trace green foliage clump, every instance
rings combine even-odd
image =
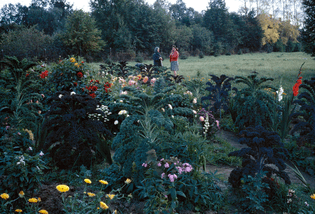
[[[152,160],[143,163],[142,166],[145,170],[146,175],[145,178],[138,187],[137,191],[140,197],[141,198],[146,200],[145,209],[145,213],[150,213],[173,212],[188,209],[198,211],[204,211],[209,209],[213,210],[217,210],[220,208],[223,198],[219,188],[215,183],[215,179],[213,175],[199,172],[200,171],[195,171],[191,165],[187,163],[183,163],[177,158],[172,157],[168,159]]]
[[[67,169],[76,166],[82,166],[80,165],[90,166],[97,156],[97,143],[107,144],[102,140],[102,136],[110,134],[104,126],[103,120],[102,122],[88,115],[99,114],[104,115],[103,111],[96,109],[99,107],[100,103],[88,95],[78,95],[73,92],[62,91],[64,92],[59,92],[53,97],[49,98],[48,103],[51,107],[45,116],[46,119],[43,125],[43,129],[47,130],[47,135],[44,147],[45,151],[49,151],[50,155],[58,167]],[[110,157],[109,148],[107,148],[106,156],[108,161],[111,161]]]
[[[231,112],[236,114],[235,125],[241,130],[246,127],[259,125],[265,127],[269,127],[273,121],[272,113],[275,106],[275,100],[265,89],[271,88],[275,91],[276,90],[272,86],[264,85],[265,82],[274,80],[272,78],[258,78],[257,74],[253,74],[247,77],[235,76],[235,83],[242,83],[247,86],[237,92],[236,96],[234,98],[235,103],[234,104],[235,109]]]
[[[0,153],[2,157],[0,160],[0,170],[1,180],[2,184],[0,188],[0,191],[10,193],[11,197],[16,197],[21,190],[30,194],[36,190],[43,180],[44,169],[47,169],[47,160],[43,153],[36,150],[33,143],[29,138],[29,134],[27,132],[7,126],[8,127],[0,127]]]
[[[41,110],[41,105],[39,101],[42,99],[42,96],[34,91],[33,89],[39,86],[38,82],[30,77],[28,77],[27,71],[31,68],[37,64],[35,63],[24,59],[20,61],[15,57],[7,57],[1,63],[7,66],[7,70],[3,70],[1,73],[2,79],[0,83],[2,98],[0,105],[1,119],[7,118],[10,124],[16,127],[27,127],[32,128],[36,127],[36,119],[40,118],[38,111]]]

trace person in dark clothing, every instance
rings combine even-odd
[[[160,51],[159,47],[155,47],[153,56],[154,66],[162,66],[162,60],[163,60],[161,55],[159,51]]]

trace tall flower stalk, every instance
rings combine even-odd
[[[295,85],[293,87],[292,92],[294,92],[289,95],[284,100],[284,104],[281,117],[279,124],[279,134],[282,140],[288,135],[289,131],[289,127],[291,120],[291,114],[295,111],[295,107],[296,107],[293,103],[294,97],[296,97],[297,96],[299,91],[299,87],[302,83],[302,76],[299,76],[303,73],[301,72],[303,64],[305,63],[303,63],[300,68],[299,71]]]

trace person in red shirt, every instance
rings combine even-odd
[[[170,54],[171,69],[174,73],[174,76],[177,76],[177,72],[179,69],[178,59],[179,55],[178,48],[177,49],[175,45],[173,45],[172,50]]]

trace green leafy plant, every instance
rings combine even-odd
[[[272,81],[274,78],[258,78],[257,74],[253,74],[247,77],[236,76],[235,81],[237,84],[242,83],[247,86],[236,93],[238,94],[234,97],[236,103],[235,103],[237,115],[235,123],[241,130],[247,127],[252,126],[254,127],[258,125],[265,127],[269,127],[272,122],[272,111],[275,106],[275,101],[271,95],[267,93],[266,89],[270,88],[275,90],[272,86],[264,85],[268,81]]]
[[[49,151],[49,153],[55,162],[59,167],[68,169],[74,166],[79,166],[81,165],[90,166],[92,162],[97,156],[96,149],[98,143],[107,144],[102,140],[102,136],[110,134],[104,126],[104,122],[93,117],[93,114],[104,115],[104,112],[97,108],[101,106],[101,104],[90,96],[88,95],[79,95],[72,92],[63,91],[56,94],[56,96],[49,98],[50,109],[45,116],[46,118],[42,128],[47,130],[46,142],[44,146],[45,151]],[[107,161],[111,162],[109,147],[107,146],[104,152],[106,155]]]

